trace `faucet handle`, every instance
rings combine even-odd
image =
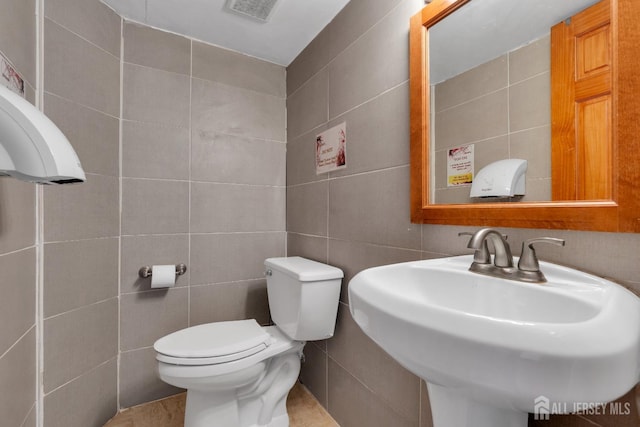
[[[539,271],[539,264],[534,247],[532,246],[536,243],[547,243],[559,246],[565,246],[565,240],[556,238],[545,237],[526,240],[522,245],[522,250],[518,265],[518,269],[522,271],[528,271],[535,272]]]
[[[474,255],[474,262],[481,264],[491,264],[491,259],[490,254],[486,240],[484,240],[480,249],[475,250]],[[457,236],[473,236],[475,233],[467,232],[459,232]]]

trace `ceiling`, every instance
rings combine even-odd
[[[340,11],[350,0],[278,0],[268,21],[264,23],[223,10],[227,0],[100,0],[125,19],[175,33],[265,60],[279,65],[288,66],[295,58]],[[249,4],[257,2],[250,0]]]
[[[431,28],[429,32],[430,83],[438,83],[518,48],[549,34],[552,26],[600,0],[474,0]]]

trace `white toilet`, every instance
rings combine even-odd
[[[286,407],[286,397],[299,376],[300,360],[305,341],[326,339],[333,335],[338,307],[343,272],[337,268],[299,257],[269,258],[265,261],[269,304],[275,326],[261,327],[254,319],[205,324],[191,327],[169,334],[153,344],[157,354],[159,376],[166,383],[187,389],[185,427],[289,427],[289,422]]]

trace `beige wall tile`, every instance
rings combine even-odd
[[[281,142],[271,141],[196,130],[192,133],[191,166],[191,178],[195,181],[205,181],[225,183],[270,185],[283,186],[286,182],[286,172],[285,168],[287,145]]]
[[[201,234],[194,234],[191,238],[191,285],[210,284],[264,278],[264,260],[271,257],[285,256],[285,232],[272,232],[270,233]]]
[[[125,22],[123,30],[124,62],[135,64],[181,74],[191,75],[191,41],[184,37],[131,22]]]
[[[327,395],[327,368],[328,358],[327,353],[323,351],[312,342],[308,342],[305,346],[303,350],[305,356],[301,366],[300,380],[313,394],[323,407],[328,408]]]
[[[414,421],[407,419],[396,412],[379,397],[374,394],[333,360],[329,357],[328,370],[328,408],[330,413],[339,425],[348,426],[386,427],[390,426],[399,427],[407,427],[417,425]]]
[[[405,1],[393,10],[355,42],[339,54],[335,58],[329,65],[329,118],[331,119],[387,90],[407,80],[409,76],[408,71],[408,24],[410,17],[419,10],[417,2]]]
[[[189,179],[189,129],[180,127],[170,127],[152,123],[137,122],[124,120],[122,124],[122,148],[123,152],[122,167],[122,176],[127,177],[177,179]]]
[[[44,99],[44,112],[60,129],[70,141],[80,160],[83,168],[86,172],[114,176],[119,176],[119,122],[117,118],[83,106],[75,102],[47,93]]]
[[[120,408],[129,408],[133,406],[167,397],[184,391],[183,389],[177,388],[163,382],[159,377],[157,371],[156,351],[152,348],[144,348],[144,349],[122,352],[120,359],[120,381],[119,385],[120,401]]]
[[[118,296],[118,269],[119,243],[117,238],[106,238],[66,242],[50,243],[44,244],[43,269],[44,286],[43,291],[43,306],[44,316],[48,317]]]
[[[435,104],[434,108],[436,112],[442,111],[473,99],[493,92],[508,86],[509,72],[507,55],[503,55],[493,60],[489,61],[459,75],[449,79],[436,85],[434,92],[435,98]]]
[[[33,246],[35,241],[36,212],[35,207],[36,194],[35,190],[36,188],[33,184],[11,179],[5,178],[0,180],[0,253],[4,253],[13,251],[28,247]]]
[[[540,179],[527,179],[526,186],[526,195],[521,199],[524,201],[547,201],[551,200],[552,183],[550,178],[544,178]]]
[[[191,232],[197,233],[218,232],[249,232],[272,231],[285,231],[285,187],[252,186],[231,184],[193,183],[191,187],[191,216],[190,220]]]
[[[0,410],[3,425],[10,426],[20,426],[28,415],[36,401],[36,335],[34,327],[25,335],[7,352],[0,357],[0,392],[2,396],[0,400]]]
[[[511,158],[520,158],[528,160],[527,179],[539,178],[549,178],[551,174],[551,130],[549,125],[536,128],[534,128],[519,132],[510,134],[509,137],[510,152]]]
[[[352,318],[349,312],[349,307],[345,304],[340,304],[335,336],[327,341],[329,357],[361,382],[395,411],[415,424],[419,421],[420,386],[420,379],[399,365],[396,361],[364,334]],[[384,369],[379,368],[384,365]]]
[[[121,295],[120,322],[120,351],[127,351],[152,346],[156,340],[170,333],[188,327],[188,289],[182,288],[155,290],[146,292]]]
[[[331,37],[330,32],[332,25],[330,24],[320,32],[289,65],[286,70],[286,90],[288,97],[296,91],[307,81],[324,67],[330,61],[330,41]]]
[[[509,75],[510,83],[512,84],[541,73],[550,71],[550,36],[547,35],[509,54]]]
[[[325,263],[327,263],[328,249],[328,239],[325,237],[320,237],[288,232],[287,235],[287,256],[299,256]]]
[[[270,321],[270,314],[267,295],[266,282],[263,278],[259,280],[217,284],[211,285],[195,286],[190,288],[191,296],[190,326],[206,323],[235,320],[254,319],[261,325],[268,325]]]
[[[103,112],[112,116],[117,117],[119,113],[120,75],[120,64],[119,58],[97,47],[50,20],[45,18],[44,31],[44,90],[62,97]]]
[[[184,128],[189,126],[190,81],[189,77],[184,75],[130,64],[124,64],[123,71],[123,119],[180,127]]]
[[[550,74],[545,73],[511,86],[509,90],[509,125],[512,132],[550,124],[551,117],[550,110]]]
[[[51,186],[44,187],[44,242],[117,236],[119,232],[119,183],[116,177],[88,174],[86,182],[77,185]]]
[[[64,27],[86,39],[115,56],[120,57],[120,24],[121,18],[111,9],[99,1],[73,0],[47,0],[44,4],[46,17]]]
[[[328,121],[328,73],[326,68],[320,71],[302,85],[295,93],[288,97],[286,104],[287,110],[287,136],[289,140],[308,132]]]
[[[344,272],[344,277],[342,281],[341,301],[348,305],[348,284],[356,274],[365,269],[376,266],[389,264],[419,260],[423,257],[419,250],[410,250],[392,247],[375,245],[346,240],[329,239],[329,257],[328,264],[338,267]]]
[[[124,294],[151,290],[151,278],[140,278],[138,274],[139,269],[144,266],[175,264],[183,263],[188,264],[189,260],[189,237],[186,233],[178,235],[122,236],[121,241],[121,254],[120,293]],[[187,270],[185,274],[176,277],[176,287],[189,285],[190,266],[187,264]]]
[[[347,145],[347,169],[330,173],[331,178],[398,166],[407,165],[409,157],[408,145],[404,144],[398,145],[395,141],[405,141],[409,139],[409,105],[406,101],[409,95],[408,82],[395,88],[343,115],[329,122],[328,127],[332,127],[346,121]]]
[[[247,89],[281,98],[285,98],[285,78],[286,68],[278,65],[225,49],[199,42],[194,41],[193,48],[193,77],[218,82],[227,85]]]
[[[508,99],[508,91],[504,89],[499,91],[486,95],[436,114],[435,121],[435,148],[440,149],[481,140],[507,134],[508,130]]]
[[[149,234],[167,234],[188,232],[189,190],[189,183],[183,181],[151,180],[126,178],[122,180],[122,235]]]
[[[388,13],[400,4],[403,0],[351,0],[327,27],[330,35],[330,52],[329,61],[337,55],[345,50],[354,42],[373,27],[380,24]],[[416,12],[423,6],[415,1],[413,11]],[[407,27],[408,17],[404,25]]]
[[[192,130],[211,132],[219,132],[225,134],[285,142],[285,99],[231,86],[199,79],[193,79],[192,86]]]
[[[327,236],[328,218],[328,184],[326,180],[321,182],[292,186],[288,186],[286,196],[287,200],[286,204],[287,214],[287,231],[322,236]]]
[[[34,405],[28,415],[21,427],[37,427],[37,416],[35,403],[34,401]]]
[[[43,380],[45,394],[73,379],[86,373],[103,363],[117,356],[118,348],[118,301],[116,297],[102,302],[87,306],[53,317],[44,320],[44,376]]]
[[[409,203],[409,192],[397,190],[409,188],[409,167],[404,167],[396,168],[332,180],[329,183],[329,238],[342,239],[415,249],[420,249],[420,238],[421,234],[420,225],[410,224]]]
[[[49,394],[44,396],[44,427],[100,427],[115,414],[117,405],[117,368],[116,359],[114,358]]]
[[[36,37],[37,33],[36,28],[35,10],[36,3],[22,0],[7,0],[3,2],[3,12],[0,16],[0,50],[11,62],[16,68],[20,75],[34,87],[36,83]]]
[[[442,204],[450,204],[469,203],[473,201],[469,198],[470,192],[470,186],[460,186],[456,187],[436,189],[434,197],[435,203]]]
[[[502,159],[515,158],[517,157],[510,154],[509,137],[510,136],[505,135],[491,138],[475,143],[474,150],[475,162],[475,175],[483,168],[489,164]]]
[[[287,144],[286,179],[288,186],[307,183],[328,179],[329,173],[316,174],[315,161],[316,163],[316,138],[318,134],[326,130],[328,126],[324,124],[296,138],[289,138]]]

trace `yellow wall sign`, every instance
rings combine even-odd
[[[454,148],[448,150],[447,165],[447,186],[450,187],[466,185],[470,185],[472,183],[474,174],[474,144],[470,144]]]

